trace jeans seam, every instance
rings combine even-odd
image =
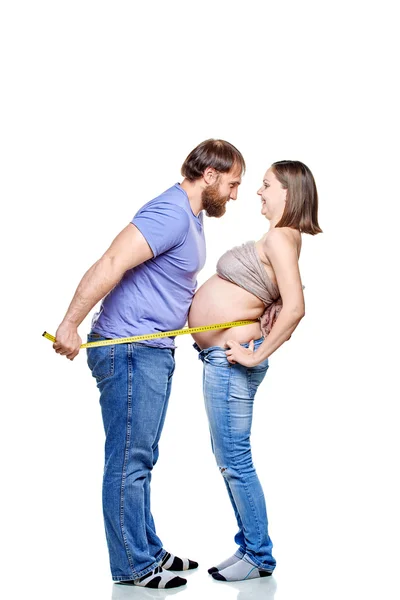
[[[261,533],[256,513],[251,494],[249,494],[249,490],[244,477],[243,478],[243,483],[246,493],[248,497],[250,506],[253,513],[254,522],[256,523],[258,538],[258,546],[261,542]],[[231,428],[231,417],[230,412],[229,401],[228,404],[229,426],[230,446],[233,449],[233,440]],[[234,454],[231,449],[232,455],[232,463],[242,479],[242,473],[238,465]],[[231,375],[230,375],[228,387],[228,399],[230,395]],[[231,373],[233,369],[231,369],[230,372]]]
[[[256,393],[257,393],[259,385],[255,386],[256,385],[252,383],[253,376],[255,372],[252,367],[248,368],[247,369],[247,381],[248,391],[254,401]],[[269,366],[269,365],[265,368],[264,378],[267,373]],[[253,384],[253,389],[252,387]]]
[[[253,397],[253,401],[254,400],[252,386],[251,380],[252,382],[252,373],[249,368],[248,370],[247,368],[247,382],[248,392],[251,397]],[[254,395],[255,397],[255,393],[254,391]]]
[[[115,357],[114,359],[115,351],[115,345],[111,345],[107,350],[108,354],[107,355],[107,359],[109,362],[109,371],[104,374],[100,376],[95,375],[92,369],[91,369],[93,377],[95,377],[97,384],[108,378],[112,377],[114,374],[114,365]],[[91,348],[87,348],[87,359],[89,365],[89,355]],[[90,364],[89,367],[90,369]]]
[[[155,558],[156,558],[156,562],[159,564],[163,559],[167,552],[166,550],[162,549]]]
[[[250,493],[249,492],[248,487],[244,478],[243,477],[243,481],[244,487],[246,491],[253,514],[254,522],[256,523],[258,538],[258,545],[260,545],[261,541],[261,532],[254,505],[252,497]],[[240,476],[242,476],[242,474],[239,468],[237,467],[238,473],[239,471]]]
[[[124,541],[125,550],[127,555],[129,566],[134,574],[134,570],[132,558],[127,541],[124,523],[124,498],[126,475],[127,466],[131,437],[132,400],[132,352],[131,345],[127,344],[127,351],[128,374],[127,415],[127,427],[125,451],[124,461],[122,473],[120,499],[120,522],[122,537]]]
[[[230,446],[230,451],[233,457],[233,441],[232,437],[231,420],[231,415],[229,399],[230,397],[231,379],[232,369],[231,367],[229,370],[229,376],[227,384],[227,397],[228,419],[228,426]]]

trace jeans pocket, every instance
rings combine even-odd
[[[256,393],[259,386],[263,380],[266,374],[269,367],[267,360],[262,363],[254,367],[247,369],[247,374],[248,388],[250,396],[254,397]]]
[[[99,382],[109,377],[113,376],[114,372],[115,344],[111,346],[106,346],[87,348],[87,362],[94,378]],[[97,334],[89,334],[88,338],[88,342],[93,341],[97,341],[105,339]]]
[[[231,366],[224,351],[211,351],[203,355],[203,359],[204,363],[207,363],[215,367],[219,367],[226,368]]]
[[[170,381],[175,371],[175,367],[176,365],[174,355],[175,355],[175,351],[173,348],[171,351],[171,369],[168,378]]]

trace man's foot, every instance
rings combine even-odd
[[[184,571],[197,568],[198,567],[198,563],[189,559],[185,558],[182,559],[167,552],[161,562],[160,565],[163,569],[175,571]]]
[[[248,561],[247,559],[243,558],[232,565],[220,571],[212,573],[213,578],[219,581],[226,581],[231,582],[258,578],[272,575],[272,571],[263,570]]]
[[[235,554],[224,561],[220,563],[216,566],[209,569],[208,568],[208,573],[211,574],[215,573],[224,569],[234,564],[240,560],[244,555],[239,549]]]
[[[157,589],[167,589],[180,587],[186,584],[188,580],[172,574],[160,567],[156,567],[154,570],[139,578],[134,580],[121,581],[116,583],[123,585],[131,585]]]

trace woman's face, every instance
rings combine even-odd
[[[257,192],[257,193],[261,198],[261,213],[270,220],[275,218],[279,220],[283,213],[285,205],[287,189],[286,191],[276,177],[271,167],[269,168],[265,174],[263,180],[263,184]]]

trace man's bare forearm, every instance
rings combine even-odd
[[[78,327],[91,310],[96,304],[100,300],[116,285],[121,278],[123,274],[117,267],[114,257],[103,256],[87,271],[80,282],[71,302],[62,323]]]

